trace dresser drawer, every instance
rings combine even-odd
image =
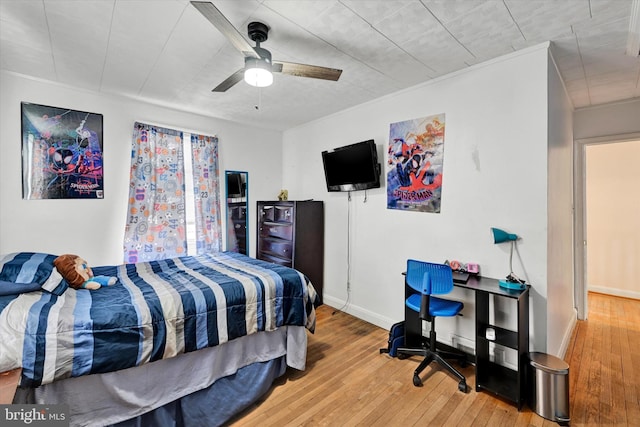
[[[275,207],[271,205],[265,205],[267,206],[262,206],[259,213],[259,221],[274,221],[275,217]]]
[[[292,268],[292,263],[291,259],[285,259],[273,256],[266,254],[260,254],[259,259],[277,264],[288,267]]]
[[[290,224],[266,223],[262,223],[260,226],[260,237],[275,237],[287,240],[293,240],[293,226]]]
[[[293,218],[293,206],[276,206],[275,209],[275,221],[280,222],[292,222]]]
[[[291,241],[284,240],[280,239],[272,239],[266,238],[261,240],[259,250],[261,252],[280,257],[287,259],[292,259],[292,250],[293,246]]]

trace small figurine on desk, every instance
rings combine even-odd
[[[278,200],[281,201],[287,201],[288,199],[288,190],[284,189],[282,189],[279,194],[278,196]]]
[[[453,272],[453,281],[460,283],[466,283],[471,275],[479,275],[479,265],[475,263],[462,263],[456,260],[449,261],[445,260],[444,264],[450,266]]]
[[[453,271],[457,271],[463,273],[467,273],[476,275],[479,274],[479,265],[476,263],[461,263],[460,261],[454,260],[451,261],[445,260],[444,264],[450,266]]]

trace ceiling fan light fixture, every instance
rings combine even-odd
[[[246,58],[245,64],[244,79],[247,84],[257,87],[265,87],[270,86],[273,82],[273,75],[271,71],[270,63],[263,59],[250,58]]]

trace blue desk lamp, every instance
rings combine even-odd
[[[513,272],[512,263],[512,259],[515,243],[519,237],[515,234],[509,233],[503,230],[496,228],[491,228],[494,239],[494,244],[497,244],[507,242],[511,242],[511,245],[509,262],[510,274],[504,279],[499,281],[500,286],[507,289],[511,289],[522,290],[526,288],[525,281],[517,277]]]

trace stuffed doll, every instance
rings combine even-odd
[[[92,269],[88,265],[86,261],[77,255],[67,254],[57,257],[54,261],[54,265],[58,271],[73,289],[83,289],[96,290],[103,286],[109,286],[115,284],[117,280],[115,277],[103,276],[94,276]]]

